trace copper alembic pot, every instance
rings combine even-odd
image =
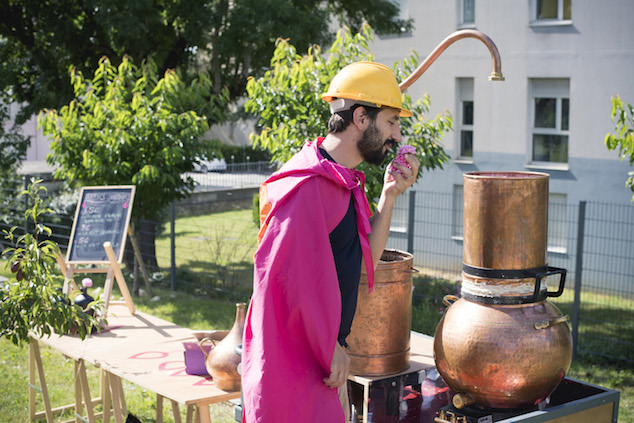
[[[546,265],[547,239],[548,174],[532,172],[475,172],[464,174],[464,223],[463,264],[461,297],[444,297],[448,307],[436,330],[434,342],[434,357],[438,371],[455,394],[453,404],[457,409],[471,404],[491,408],[520,408],[538,404],[554,391],[570,367],[572,355],[572,341],[567,319],[547,298],[561,296],[567,271]],[[547,283],[559,278],[556,291],[548,291]]]

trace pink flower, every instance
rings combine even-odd
[[[86,278],[82,279],[82,285],[85,287],[92,287],[93,283],[92,279],[90,278]]]
[[[411,167],[405,158],[405,154],[415,154],[416,152],[415,148],[410,145],[404,145],[399,148],[396,158],[395,158],[390,166],[390,171],[394,172],[394,171],[398,172],[402,174],[403,173],[392,165],[396,164],[404,166],[411,169]]]

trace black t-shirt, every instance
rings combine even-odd
[[[350,193],[350,201],[348,209],[342,220],[329,235],[341,293],[342,310],[338,341],[343,346],[347,346],[345,339],[349,334],[356,308],[358,291],[362,260],[362,251],[357,228],[356,215],[352,193]],[[323,149],[319,149],[323,157],[334,162],[331,156]]]

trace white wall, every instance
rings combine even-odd
[[[487,80],[492,68],[491,58],[485,45],[474,39],[462,39],[451,45],[408,90],[414,99],[427,92],[431,98],[431,117],[446,109],[455,115],[456,99],[456,77],[474,77],[475,114],[474,119],[474,161],[472,167],[451,163],[420,184],[418,188],[447,191],[454,184],[460,184],[463,171],[475,170],[541,170],[528,165],[531,135],[529,79],[534,78],[568,78],[570,82],[569,168],[564,170],[540,169],[551,173],[551,191],[566,193],[572,199],[629,202],[632,194],[624,185],[630,163],[619,161],[616,152],[607,150],[603,141],[606,134],[614,129],[610,116],[610,97],[619,94],[626,101],[634,104],[634,23],[634,0],[611,0],[603,2],[576,0],[572,2],[572,24],[556,26],[536,26],[531,24],[531,10],[534,0],[521,2],[514,0],[476,1],[475,28],[489,36],[499,48],[505,82],[491,82]],[[418,51],[421,61],[447,36],[458,29],[459,0],[409,0],[406,6],[417,27],[412,34],[400,37],[376,37],[372,47],[378,61],[390,65],[408,55],[410,50]],[[454,150],[456,143],[455,133],[450,133],[444,143],[446,150]]]

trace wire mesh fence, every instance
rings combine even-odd
[[[190,177],[196,182],[196,186],[195,190],[199,192],[204,191],[227,188],[233,188],[231,189],[259,186],[274,169],[275,166],[266,161],[256,161],[258,162],[235,163],[230,163],[226,165],[226,169],[206,172],[195,172],[187,173],[183,176]]]
[[[13,227],[16,237],[31,231],[33,223],[25,217],[25,212],[30,206],[27,195],[20,195],[21,192],[27,189],[30,179],[26,177],[22,180],[16,180],[0,179],[0,251],[9,246],[3,232],[10,231]],[[65,250],[68,244],[73,218],[73,214],[66,205],[67,200],[74,201],[73,208],[76,202],[76,198],[61,198],[55,193],[54,184],[45,184],[44,187],[48,187],[46,191],[41,194],[51,211],[42,215],[42,223],[49,227],[52,232],[51,239]],[[54,210],[62,201],[65,205],[62,209]]]
[[[592,202],[568,203],[557,196],[550,198],[549,204],[547,265],[568,269],[564,294],[557,298],[550,298],[564,313],[570,315],[576,353],[598,355],[634,363],[634,205],[626,205]],[[433,275],[454,281],[461,280],[462,260],[462,194],[460,189],[453,193],[425,192],[418,191],[410,193],[409,199],[400,202],[394,212],[396,216],[409,214],[407,228],[390,237],[388,247],[406,249],[414,254],[414,265]]]
[[[551,299],[564,313],[572,316],[571,323],[577,353],[597,355],[634,362],[634,206],[591,202],[569,203],[552,197],[549,206],[548,265],[568,269],[566,287],[561,297]],[[252,280],[252,256],[255,251],[258,227],[250,203],[234,210],[200,214],[200,210],[217,210],[213,205],[198,204],[197,215],[173,208],[161,222],[141,221],[136,232],[151,283],[179,290],[214,295],[242,295],[249,298]],[[408,196],[403,196],[394,211],[388,247],[411,251],[414,256],[414,264],[422,273],[447,280],[442,289],[459,290],[462,265],[462,194],[460,193],[413,192]],[[25,186],[25,181],[0,181],[0,230],[15,226],[17,234],[29,229],[23,212],[28,205],[17,195]],[[77,199],[67,194],[63,201],[53,195],[49,201],[67,203],[65,208],[58,205],[54,209],[67,211],[46,215],[46,223],[53,231],[55,240],[65,251]],[[143,284],[130,247],[126,249],[126,266],[137,288]],[[7,246],[2,238],[2,248]]]

